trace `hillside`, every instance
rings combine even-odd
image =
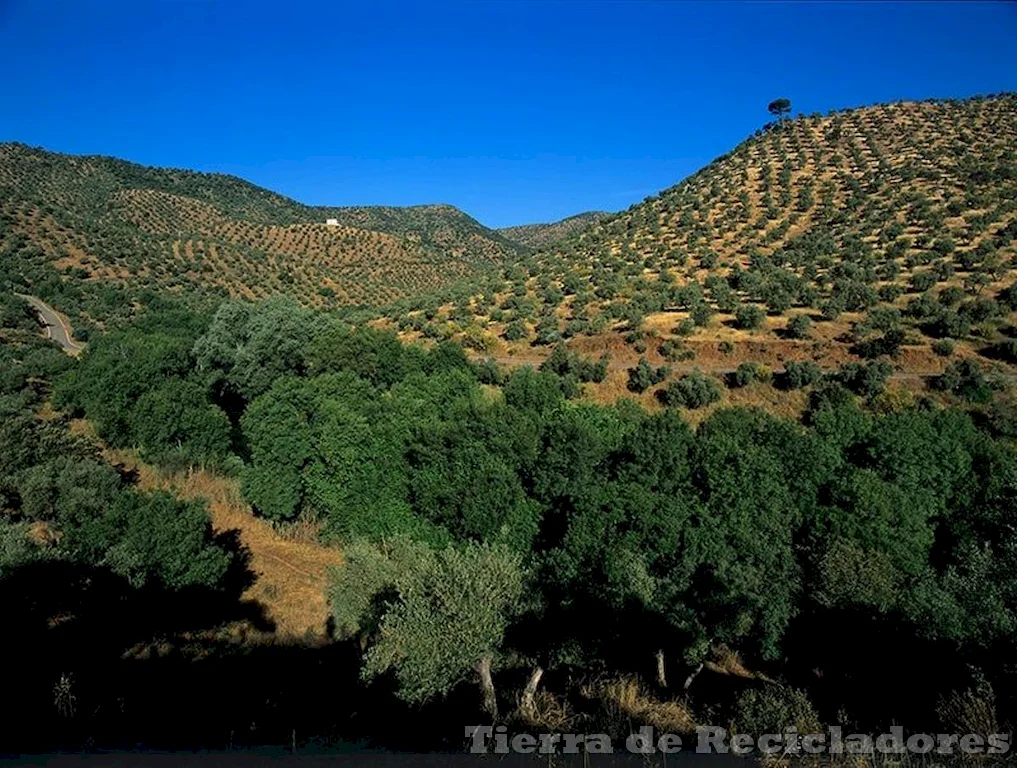
[[[887,351],[899,370],[928,375],[942,370],[951,354],[1002,356],[1013,327],[1014,292],[999,293],[1014,283],[1017,223],[1017,95],[964,100],[896,103],[795,118],[761,131],[681,183],[507,269],[476,294],[427,319],[415,312],[395,319],[407,336],[459,334],[474,347],[501,360],[539,360],[561,338],[582,353],[610,351],[621,370],[608,386],[608,395],[624,394],[624,368],[645,353],[652,363],[677,362],[722,373],[749,359],[779,368],[786,360],[813,360],[826,367]]]
[[[435,291],[523,253],[525,249],[452,207],[440,205],[405,208],[328,208],[307,206],[232,176],[147,167],[111,158],[57,154],[17,144],[1,144],[0,153],[0,253],[31,275],[42,275],[44,265],[52,265],[63,275],[90,283],[197,296],[256,299],[283,292],[307,305],[382,304],[399,297]],[[339,226],[326,226],[327,218],[338,218]]]
[[[592,228],[594,224],[610,217],[610,213],[598,211],[591,211],[578,214],[552,223],[523,225],[501,228],[496,231],[510,239],[532,248],[546,248],[554,245],[567,238],[587,231]]]

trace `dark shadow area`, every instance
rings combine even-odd
[[[806,689],[823,722],[841,723],[843,713],[850,719],[843,725],[865,730],[885,729],[890,724],[902,725],[906,731],[923,729],[938,721],[937,706],[944,691],[964,689],[971,679],[968,664],[976,660],[954,652],[947,643],[921,640],[915,636],[914,628],[903,619],[892,615],[881,615],[869,609],[822,609],[817,607],[800,615],[792,622],[785,640],[785,656],[791,663],[783,669],[789,684]]]
[[[0,650],[12,668],[0,713],[4,731],[0,754],[118,750],[251,750],[265,747],[340,752],[363,749],[403,752],[462,751],[464,725],[483,722],[477,686],[462,684],[449,697],[422,707],[407,705],[393,695],[394,685],[385,679],[366,687],[360,679],[360,653],[356,644],[321,641],[282,643],[230,631],[239,621],[265,632],[273,628],[260,605],[238,599],[246,579],[232,575],[225,589],[170,590],[150,587],[138,589],[107,569],[51,561],[14,568],[0,583],[4,630]]]

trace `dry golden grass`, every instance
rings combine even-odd
[[[749,670],[743,663],[739,654],[723,644],[711,648],[711,658],[704,662],[704,667],[715,673],[751,679],[755,679],[767,682],[774,682],[764,674]]]
[[[695,732],[696,723],[690,711],[682,702],[674,700],[666,701],[659,700],[649,695],[637,679],[629,677],[603,681],[588,684],[581,689],[581,695],[588,700],[599,702],[605,709],[609,721],[618,722],[627,721],[634,725],[643,724],[653,726],[656,731],[664,733],[690,734]]]
[[[534,696],[535,708],[534,717],[528,717],[518,708],[513,715],[525,726],[543,733],[564,733],[577,731],[583,716],[576,712],[565,699],[547,690],[541,689]]]

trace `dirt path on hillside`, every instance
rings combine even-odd
[[[250,507],[243,501],[237,481],[201,470],[167,475],[142,462],[132,452],[106,449],[103,454],[110,463],[137,472],[137,486],[143,490],[164,489],[183,499],[204,499],[207,503],[213,526],[218,531],[238,530],[241,543],[250,551],[250,567],[257,578],[242,597],[264,605],[268,617],[276,626],[276,637],[316,639],[324,637],[328,611],[325,594],[328,568],[342,562],[340,550],[317,543],[312,529],[302,529],[293,533],[283,534],[262,518],[255,517]]]

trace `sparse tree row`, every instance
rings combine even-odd
[[[363,682],[389,686],[407,702],[433,702],[473,685],[477,706],[495,720],[518,710],[533,715],[540,692],[573,676],[629,672],[656,681],[662,696],[695,695],[698,671],[724,648],[781,683],[766,688],[767,706],[788,707],[809,700],[820,718],[877,727],[895,723],[935,728],[937,698],[955,691],[1011,689],[1017,598],[1017,555],[1010,532],[1017,479],[1013,416],[1004,409],[948,410],[927,401],[876,414],[856,398],[886,372],[860,365],[823,382],[808,365],[786,371],[787,387],[814,386],[801,423],[749,409],[719,409],[693,430],[673,409],[651,413],[624,399],[614,406],[595,406],[569,398],[603,373],[601,364],[559,350],[540,372],[525,367],[506,377],[493,367],[469,363],[458,345],[443,344],[429,351],[281,300],[261,305],[223,304],[211,319],[151,313],[129,330],[103,336],[56,384],[56,405],[82,411],[106,440],[173,466],[206,463],[240,475],[245,496],[257,512],[275,521],[315,520],[345,554],[329,590],[336,637],[357,649]],[[692,376],[665,390],[665,404],[690,407],[713,398],[716,380]],[[971,371],[957,371],[943,387],[971,385]],[[648,366],[634,369],[634,387],[658,375]],[[24,519],[25,500],[12,502],[15,519]],[[999,698],[1000,717],[1012,716],[1009,699]],[[738,369],[744,382],[758,371]]]

